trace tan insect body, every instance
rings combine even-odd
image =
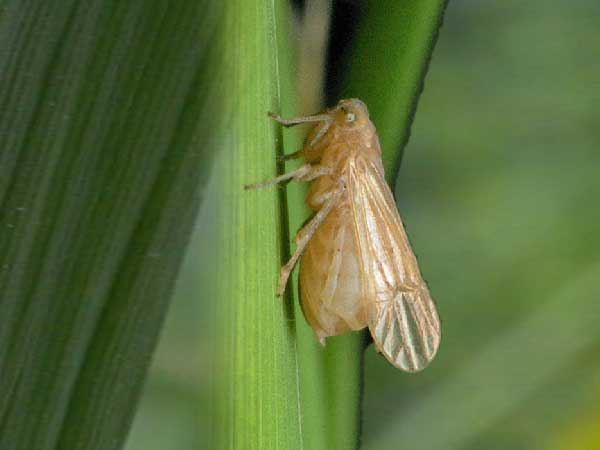
[[[246,188],[258,188],[288,180],[313,181],[306,198],[308,205],[316,214],[296,235],[296,251],[280,271],[279,294],[284,292],[289,276],[300,256],[300,299],[305,316],[322,344],[328,336],[337,335],[347,330],[358,330],[368,326],[377,349],[396,367],[411,372],[423,369],[435,356],[441,337],[440,322],[428,289],[423,280],[390,190],[385,180],[378,137],[365,104],[357,99],[346,99],[319,115],[287,119],[272,115],[274,119],[286,126],[309,122],[318,123],[308,136],[302,149],[283,158],[304,158],[306,163],[295,170],[268,181],[246,186]]]

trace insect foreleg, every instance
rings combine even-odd
[[[301,181],[309,181],[332,172],[331,168],[327,166],[317,165],[305,164],[290,172],[286,173],[272,179],[252,184],[248,184],[243,187],[246,189],[256,189],[283,182],[293,179]]]
[[[285,119],[274,113],[269,113],[269,116],[281,124],[287,127],[303,123],[312,122],[323,122],[320,128],[308,145],[312,146],[322,138],[329,129],[334,120],[332,116],[328,114],[320,114],[309,116],[298,117]],[[288,159],[293,158],[295,154],[292,154]]]
[[[323,206],[307,224],[299,230],[295,237],[296,249],[288,262],[281,268],[280,273],[278,289],[278,295],[281,296],[285,290],[289,277],[294,267],[311,238],[333,208],[338,202],[345,188],[341,187],[332,192],[328,199]]]
[[[320,114],[309,116],[305,116],[290,118],[283,118],[278,114],[270,112],[267,114],[273,119],[279,123],[287,127],[292,126],[303,123],[317,122],[321,122],[325,121],[329,122],[332,120],[330,115],[326,114]]]

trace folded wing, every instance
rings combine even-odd
[[[423,280],[400,218],[392,195],[384,179],[382,171],[375,163],[366,158],[358,157],[349,164],[348,185],[361,269],[363,298],[367,305],[368,325],[378,351],[382,352],[391,363],[402,370],[412,372],[422,370],[435,356],[441,337],[439,318],[427,287]]]

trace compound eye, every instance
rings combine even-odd
[[[355,121],[356,120],[356,116],[354,113],[350,112],[348,112],[347,114],[346,112],[345,118],[346,122],[350,123]]]

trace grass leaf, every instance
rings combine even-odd
[[[282,18],[286,17],[285,2],[239,1],[229,2],[226,10],[228,42],[223,58],[231,70],[227,73],[226,110],[229,133],[225,136],[214,167],[213,192],[217,199],[214,214],[217,229],[215,251],[216,314],[215,319],[215,427],[213,448],[238,448],[243,450],[274,448],[283,450],[302,448],[297,359],[293,310],[289,300],[276,297],[278,271],[283,259],[288,236],[282,217],[284,199],[280,188],[243,191],[243,184],[271,178],[277,174],[276,154],[281,151],[281,130],[267,116],[267,111],[278,111],[281,85],[280,74],[289,73],[278,55],[279,37],[289,34],[289,28]]]
[[[14,449],[114,449],[123,443],[168,304],[168,300],[199,201],[199,188],[205,183],[222,105],[218,95],[220,83],[219,39],[213,39],[222,8],[209,2],[186,1],[171,5],[159,1],[105,2],[5,1],[0,18],[0,63],[3,69],[0,85],[2,149],[0,153],[0,293],[0,447]]]

